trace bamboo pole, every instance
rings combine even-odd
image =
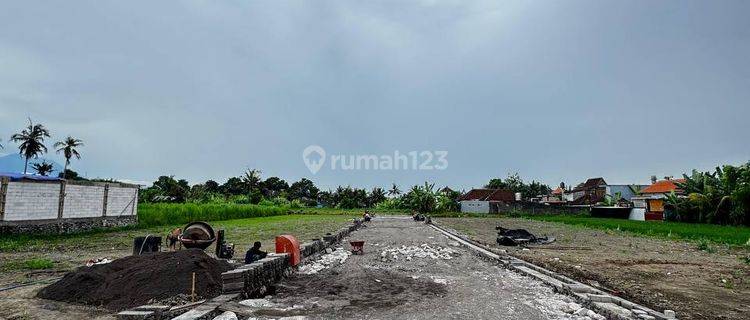
[[[192,302],[195,302],[196,296],[195,290],[196,278],[196,274],[194,271],[192,274],[192,289],[191,296]]]

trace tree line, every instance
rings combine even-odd
[[[43,124],[35,123],[29,117],[27,126],[17,133],[11,135],[9,141],[13,142],[18,144],[19,154],[25,159],[23,173],[27,174],[30,159],[37,159],[48,152],[48,148],[45,144],[45,139],[51,137],[50,132]],[[71,171],[68,169],[72,158],[81,159],[81,155],[78,149],[84,145],[82,140],[67,136],[68,137],[54,143],[53,147],[57,153],[62,153],[65,159],[64,169],[60,172],[59,177],[66,178],[66,174]],[[36,163],[32,163],[32,167],[38,175],[47,176],[55,170],[53,164],[43,161]],[[5,148],[0,143],[0,149]]]
[[[212,180],[192,185],[185,179],[177,179],[173,176],[161,176],[149,187],[140,190],[140,202],[213,203],[257,204],[265,205],[286,206],[299,208],[317,206],[342,209],[371,208],[387,210],[406,210],[427,213],[460,211],[459,199],[464,192],[445,187],[437,189],[434,183],[427,183],[413,186],[403,191],[394,183],[390,188],[375,187],[369,190],[350,186],[340,186],[332,190],[320,190],[313,181],[303,178],[291,184],[281,178],[273,176],[263,179],[259,170],[247,170],[240,176],[232,177],[221,183]],[[505,179],[491,179],[487,187],[505,188],[516,192],[536,192],[529,195],[545,194],[540,192],[549,192],[550,187],[538,182],[524,183],[517,173]]]
[[[750,226],[750,162],[739,166],[725,165],[717,168],[712,172],[702,172],[694,169],[690,175],[683,174],[683,181],[676,181],[676,185],[682,190],[682,196],[674,193],[667,195],[665,219],[672,221],[740,225]]]

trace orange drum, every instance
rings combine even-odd
[[[301,255],[300,246],[298,240],[294,236],[290,235],[280,235],[275,238],[276,253],[289,253],[290,257],[290,265],[295,266],[300,263],[301,259]]]

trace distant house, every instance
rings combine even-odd
[[[597,178],[590,178],[585,182],[576,186],[571,192],[573,199],[570,204],[573,205],[592,205],[604,201],[607,191],[607,183],[603,178],[599,177]]]
[[[564,188],[564,184],[560,184],[562,185],[554,190],[548,195],[541,196],[540,202],[546,204],[552,205],[556,205],[565,204],[568,200],[565,199],[566,192]]]
[[[473,189],[468,192],[459,198],[459,200],[461,207],[461,212],[470,213],[498,213],[500,207],[506,205],[515,201],[515,196],[513,192],[509,190],[497,189]]]
[[[683,190],[679,188],[678,183],[684,183],[685,179],[675,179],[667,178],[658,181],[654,178],[651,185],[640,191],[639,195],[632,197],[634,207],[631,212],[630,219],[635,220],[664,220],[664,208],[666,196],[673,192],[678,195],[684,195]]]

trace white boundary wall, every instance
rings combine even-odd
[[[460,208],[462,213],[490,213],[490,205],[489,201],[465,200],[460,202]]]
[[[138,192],[139,186],[116,183],[81,182],[67,181],[9,181],[7,179],[2,181],[2,188],[0,188],[0,221],[27,221],[78,218],[124,217],[137,215]]]

